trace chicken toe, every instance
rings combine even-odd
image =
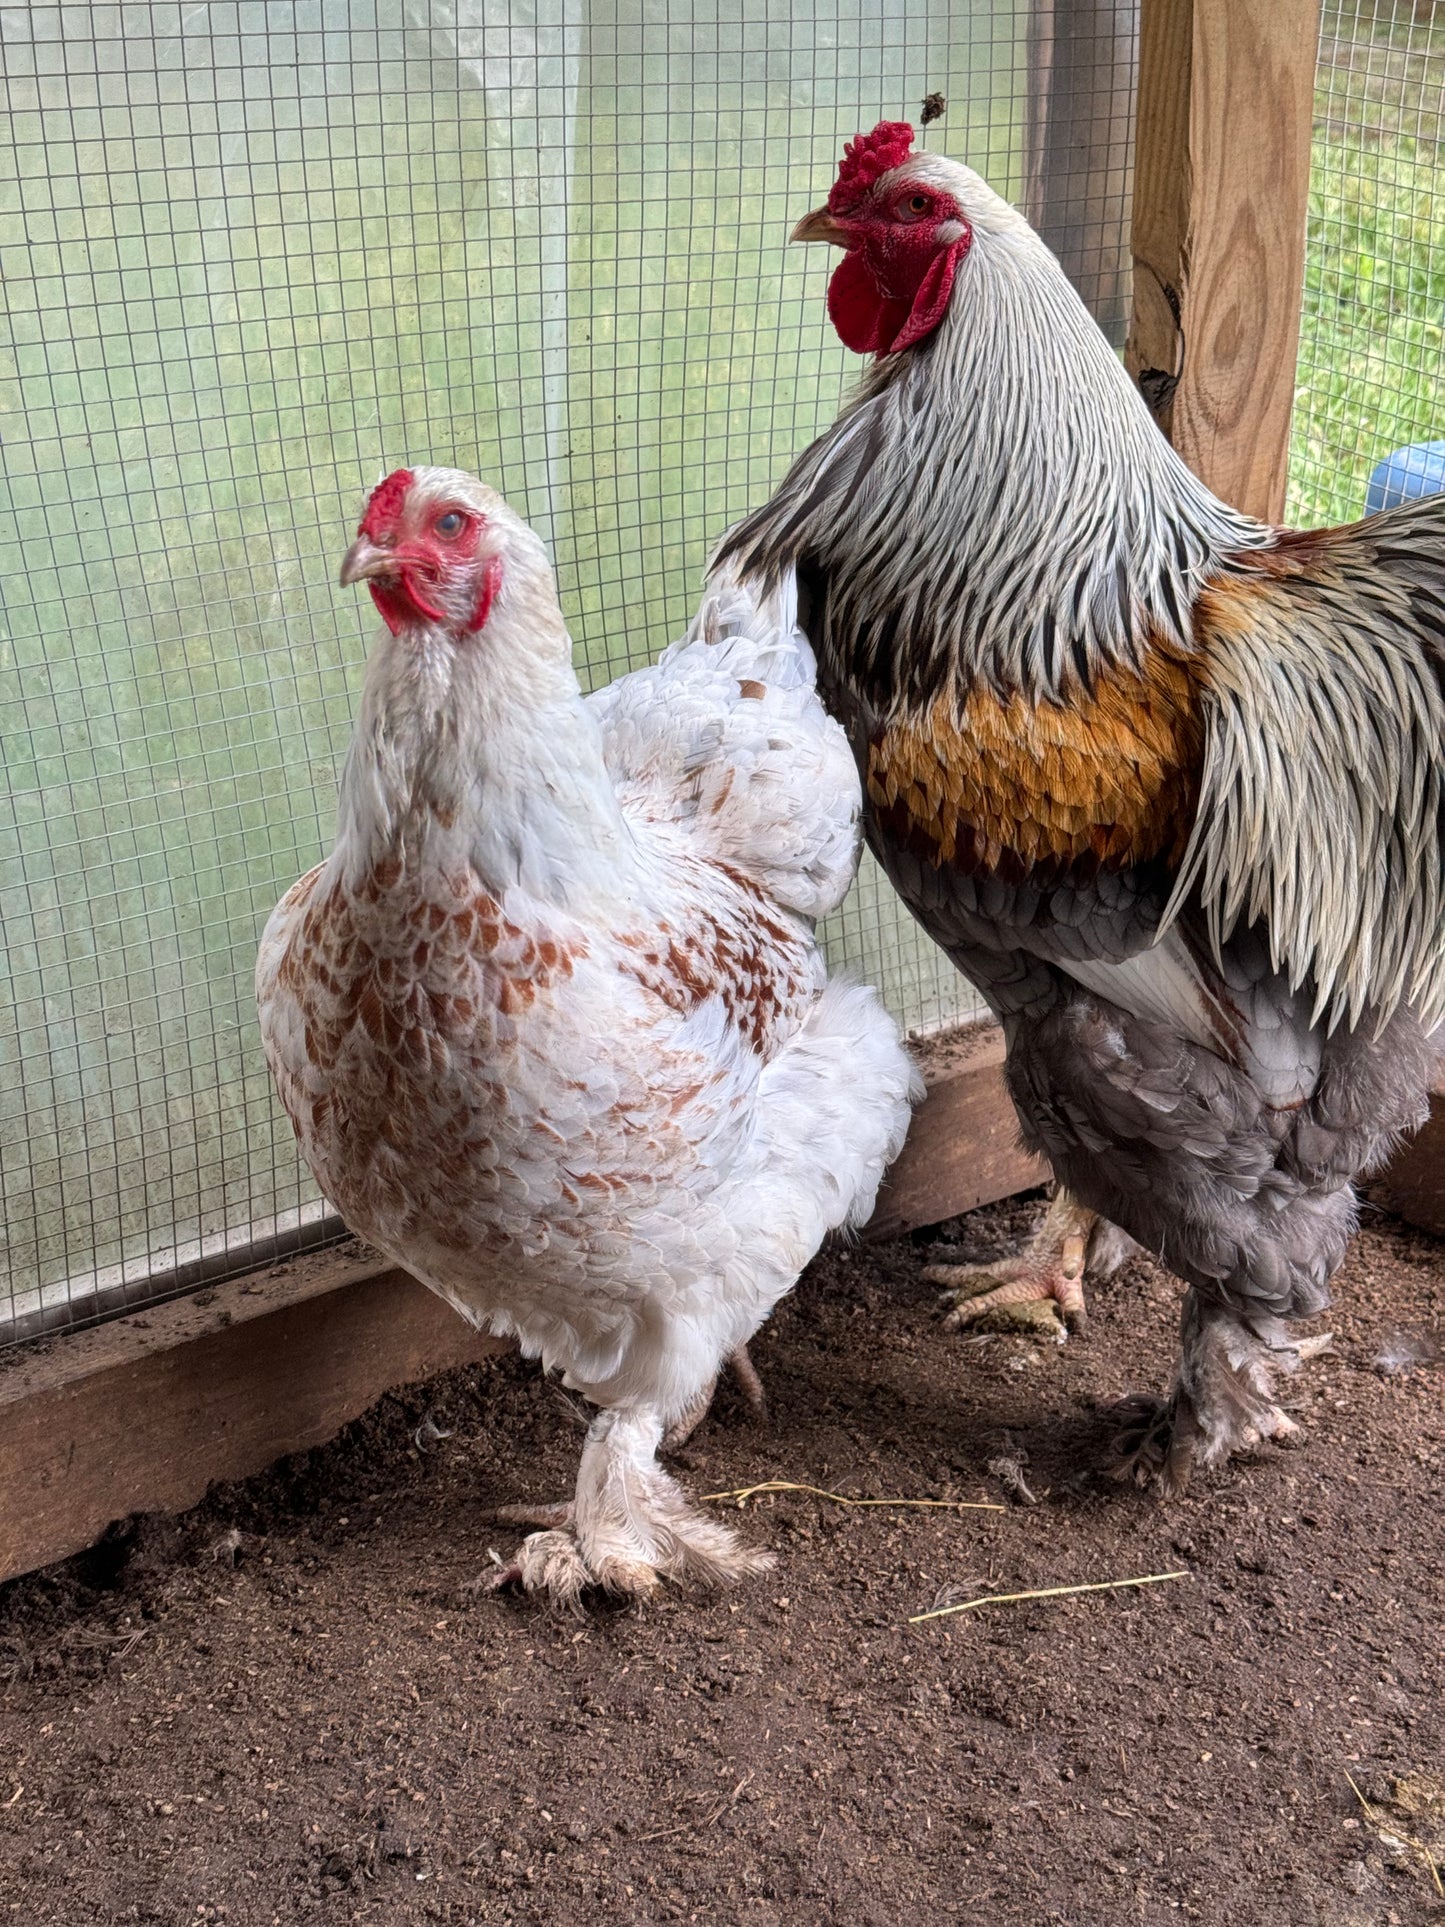
[[[545,1529],[566,1528],[572,1524],[575,1502],[567,1500],[556,1502],[524,1502],[496,1507],[495,1517],[508,1523],[527,1525]]]
[[[1165,1499],[1184,1492],[1196,1467],[1207,1468],[1267,1441],[1285,1442],[1299,1437],[1300,1427],[1275,1400],[1274,1372],[1293,1373],[1301,1363],[1330,1348],[1330,1334],[1303,1338],[1292,1335],[1282,1321],[1267,1317],[1244,1317],[1189,1290],[1183,1312],[1181,1361],[1175,1385],[1167,1400],[1135,1395],[1117,1408],[1121,1425],[1114,1444],[1114,1477],[1152,1487]]]
[[[574,1500],[565,1506],[505,1507],[502,1515],[547,1527],[528,1536],[512,1560],[500,1566],[487,1582],[487,1591],[512,1585],[574,1609],[591,1589],[625,1599],[642,1600],[654,1593],[662,1580],[692,1579],[717,1588],[763,1573],[774,1563],[770,1553],[743,1545],[729,1527],[691,1506],[677,1483],[657,1465],[655,1455],[662,1438],[662,1425],[654,1412],[628,1413],[601,1411],[588,1432]]]
[[[512,1567],[504,1569],[498,1584],[515,1579],[528,1594],[542,1596],[557,1604],[577,1609],[592,1578],[571,1533],[562,1529],[549,1529],[532,1533],[522,1542]]]
[[[687,1443],[710,1410],[718,1382],[715,1377],[699,1392],[682,1413],[668,1425],[662,1437],[660,1449],[665,1452],[675,1452]],[[759,1418],[765,1418],[767,1413],[766,1393],[760,1377],[751,1359],[747,1345],[743,1343],[728,1355],[727,1362],[748,1404]]]
[[[716,1392],[717,1381],[715,1377],[696,1395],[683,1412],[668,1425],[660,1441],[660,1450],[669,1453],[678,1451],[687,1444],[709,1412]]]
[[[948,1308],[944,1329],[954,1331],[970,1327],[980,1330],[1020,1329],[1062,1342],[1069,1332],[1082,1331],[1088,1321],[1083,1288],[1086,1275],[1108,1277],[1133,1248],[1119,1242],[1122,1235],[1060,1187],[1028,1249],[1014,1258],[970,1265],[934,1264],[922,1273],[925,1281],[946,1287],[941,1301]]]

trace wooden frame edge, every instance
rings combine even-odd
[[[1020,1146],[1017,1119],[1003,1081],[1004,1040],[997,1024],[984,1022],[914,1044],[913,1050],[927,1085],[927,1096],[915,1115],[904,1149],[884,1179],[875,1211],[863,1234],[871,1242],[898,1237],[1046,1182],[1051,1175],[1047,1167]]]
[[[55,1335],[0,1359],[0,1582],[61,1559],[95,1542],[112,1522],[138,1512],[182,1510],[198,1502],[213,1482],[249,1476],[288,1454],[324,1443],[390,1389],[508,1349],[506,1341],[479,1334],[410,1276],[355,1244],[194,1293],[81,1333]]]
[[[198,1502],[213,1482],[250,1476],[290,1453],[325,1443],[388,1390],[508,1350],[509,1342],[476,1333],[444,1302],[375,1253],[354,1242],[195,1292],[81,1332],[55,1334],[0,1355],[0,1581],[51,1563],[94,1544],[112,1522],[143,1511],[180,1511]],[[867,1232],[870,1239],[896,1236],[1037,1183],[1046,1173],[1017,1148],[1015,1121],[1002,1083],[1003,1042],[995,1027],[982,1025],[917,1045],[929,1090]]]

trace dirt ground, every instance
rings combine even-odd
[[[1445,1248],[1377,1219],[1360,1239],[1338,1288],[1337,1347],[1289,1389],[1309,1436],[1165,1506],[1099,1476],[1113,1399],[1167,1376],[1177,1287],[1143,1262],[1094,1294],[1090,1331],[1060,1350],[1012,1337],[961,1339],[940,1332],[916,1244],[827,1256],[756,1345],[772,1407],[764,1425],[727,1389],[680,1463],[696,1495],[780,1477],[848,1494],[983,1500],[1003,1511],[842,1507],[797,1491],[749,1502],[739,1525],[778,1554],[771,1576],[728,1598],[670,1592],[657,1606],[574,1618],[468,1588],[512,1534],[488,1516],[498,1502],[562,1495],[575,1467],[576,1414],[536,1369],[506,1360],[388,1400],[330,1447],[212,1496],[184,1519],[142,1521],[93,1554],[0,1591],[0,1921],[197,1923],[650,1923],[1126,1927],[1168,1922],[1386,1927],[1445,1919],[1425,1849],[1445,1860],[1445,1544],[1440,1514],[1445,1377],[1439,1365],[1399,1359],[1399,1337],[1445,1328]],[[1188,1576],[1152,1587],[991,1607],[911,1627],[908,1617],[948,1599],[1183,1570]],[[961,1232],[981,1257],[1026,1230],[1037,1203],[974,1214]],[[988,1466],[1011,1456],[1038,1503],[1023,1503]]]

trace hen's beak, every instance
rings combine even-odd
[[[790,242],[822,242],[846,248],[850,245],[850,238],[845,227],[833,215],[827,207],[823,206],[806,215],[797,223],[790,236]]]
[[[342,562],[339,579],[341,586],[350,586],[360,581],[391,577],[397,574],[396,559],[390,550],[379,546],[364,535],[360,535],[349,548]]]

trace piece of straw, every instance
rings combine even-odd
[[[1430,1848],[1420,1839],[1402,1832],[1390,1816],[1375,1808],[1365,1797],[1346,1767],[1343,1772],[1371,1826],[1383,1837],[1396,1840],[1420,1854],[1424,1859],[1438,1894],[1445,1899],[1445,1887],[1442,1883],[1439,1867]]]
[[[1008,1594],[991,1594],[938,1608],[909,1617],[909,1625],[964,1612],[987,1604],[1010,1603],[1161,1583],[1190,1576],[1187,1569],[1108,1581],[1048,1588]]]
[[[740,1506],[749,1498],[761,1494],[788,1492],[807,1493],[848,1507],[876,1507],[880,1506],[1007,1511],[1009,1507],[993,1502],[975,1502],[949,1501],[925,1498],[889,1498],[849,1497],[806,1484],[782,1480],[769,1480],[747,1487],[702,1496],[702,1502],[736,1501]]]

